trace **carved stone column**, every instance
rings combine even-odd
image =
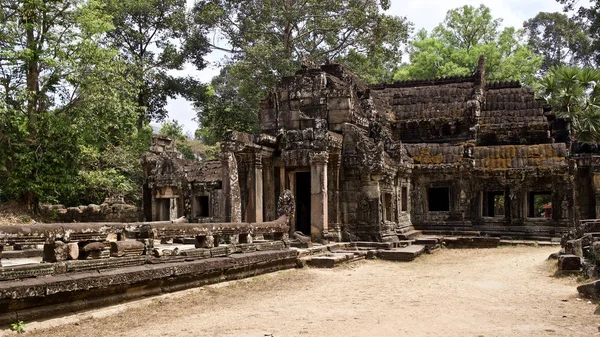
[[[263,176],[264,204],[265,214],[263,214],[264,221],[270,221],[276,219],[276,214],[275,181],[273,162],[272,158],[263,158]]]
[[[241,202],[237,163],[236,159],[233,152],[223,152],[221,156],[222,170],[222,191],[223,218],[225,222],[241,222]]]
[[[311,239],[314,241],[321,241],[323,232],[328,230],[328,215],[327,182],[327,170],[328,152],[317,152],[310,155],[311,175]]]
[[[260,153],[255,153],[253,157],[253,176],[252,197],[254,205],[253,210],[253,217],[254,222],[263,222],[263,174],[262,157]]]
[[[330,157],[329,167],[331,168],[330,176],[332,180],[330,183],[331,189],[330,193],[332,194],[330,199],[332,203],[329,208],[330,213],[329,215],[330,223],[339,224],[341,221],[340,207],[339,194],[340,193],[339,178],[341,162],[341,155],[337,154]]]

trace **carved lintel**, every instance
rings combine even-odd
[[[313,164],[327,164],[329,155],[328,152],[323,151],[321,152],[311,152],[309,155],[310,163]]]

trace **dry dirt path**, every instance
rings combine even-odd
[[[299,336],[531,336],[599,336],[600,316],[593,315],[597,305],[577,299],[574,279],[550,277],[554,271],[552,263],[545,258],[557,248],[506,247],[486,250],[443,250],[410,263],[398,263],[382,261],[365,261],[330,270],[316,269],[292,270],[225,284],[200,288],[38,323],[32,322],[27,327],[31,336],[231,336],[276,337]]]

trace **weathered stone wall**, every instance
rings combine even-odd
[[[45,222],[63,222],[67,223],[72,222],[132,222],[141,221],[143,217],[141,209],[137,206],[118,203],[111,204],[104,203],[100,205],[95,205],[91,204],[87,206],[69,207],[62,205],[42,205],[40,209],[40,213]]]

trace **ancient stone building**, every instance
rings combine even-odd
[[[567,121],[557,120],[551,110],[535,99],[532,89],[522,87],[518,82],[486,82],[483,57],[472,76],[422,80],[368,86],[341,65],[328,64],[316,69],[303,68],[293,76],[284,78],[262,103],[259,113],[261,132],[255,135],[233,132],[222,141],[221,161],[200,163],[184,161],[167,139],[155,138],[153,149],[143,160],[147,178],[145,193],[146,218],[157,220],[186,216],[193,221],[266,221],[275,219],[275,199],[286,188],[294,192],[297,208],[291,223],[293,231],[301,231],[314,239],[391,241],[410,236],[414,229],[452,233],[477,232],[481,234],[531,238],[557,236],[571,228],[580,218],[596,218],[600,195],[599,156],[571,153]]]

